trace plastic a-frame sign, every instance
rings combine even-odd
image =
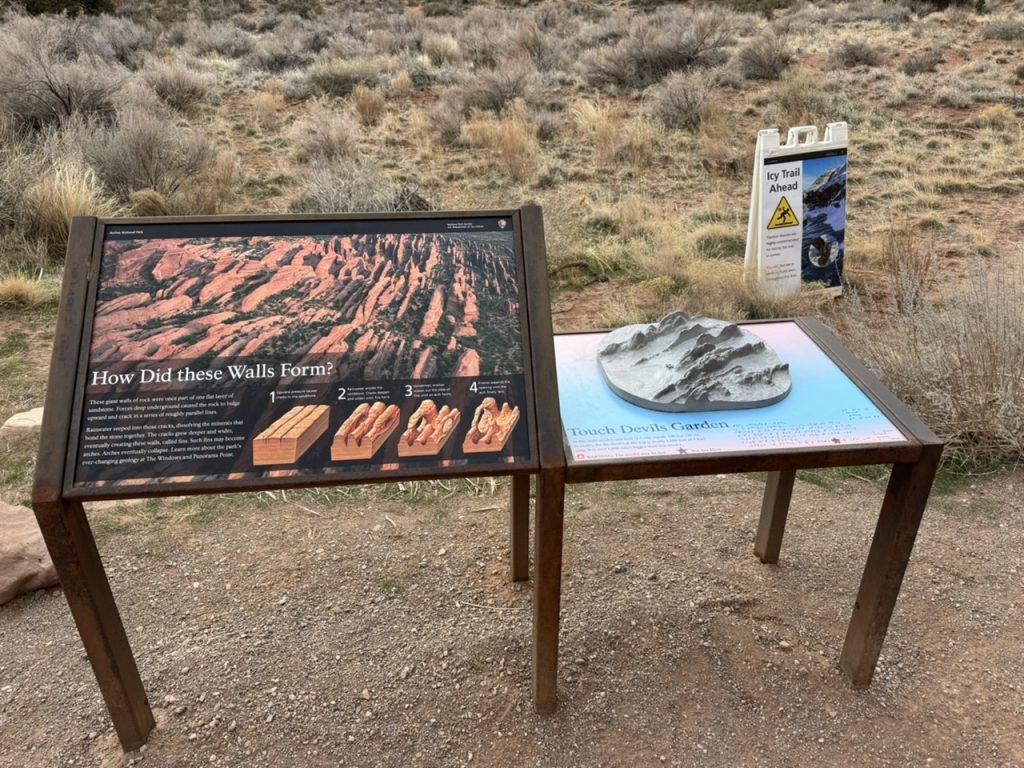
[[[760,130],[757,137],[745,260],[746,273],[769,295],[783,297],[796,293],[804,283],[819,286],[832,295],[841,295],[845,252],[848,129],[845,121],[826,125],[823,141],[819,141],[817,126],[792,127],[783,146],[777,129]]]

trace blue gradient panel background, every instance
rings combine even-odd
[[[727,452],[789,449],[906,442],[905,437],[843,371],[793,322],[780,322],[740,326],[762,338],[790,367],[792,390],[781,402],[761,408],[690,413],[665,413],[636,407],[615,395],[604,380],[596,357],[603,333],[558,335],[555,344],[561,413],[573,460],[580,461]]]

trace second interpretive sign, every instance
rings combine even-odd
[[[71,488],[110,488],[424,468],[498,466],[533,461],[523,289],[523,262],[515,213],[461,217],[107,224],[99,251],[96,288],[86,319],[87,362],[80,383],[81,417],[72,432]]]

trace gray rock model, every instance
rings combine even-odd
[[[677,311],[667,315],[655,324],[626,326],[610,332],[601,342],[598,356],[602,371],[612,390],[625,400],[648,409],[673,412],[722,410],[761,407],[781,401],[791,389],[789,366],[758,337],[734,324],[703,317],[691,317]]]

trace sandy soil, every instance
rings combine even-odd
[[[533,713],[531,699],[531,595],[528,587],[509,584],[505,486],[490,495],[463,488],[361,493],[329,505],[297,494],[117,506],[90,511],[102,553],[159,724],[145,751],[122,756],[60,589],[34,594],[0,608],[0,765],[7,766],[434,766],[689,766],[857,765],[862,766],[1008,766],[1024,764],[1024,621],[1024,501],[1024,471],[938,494],[929,506],[872,688],[854,692],[837,668],[838,655],[882,493],[879,484],[830,472],[800,475],[779,566],[762,566],[751,553],[763,479],[754,476],[677,479],[573,487],[567,503],[559,711],[547,717]]]

